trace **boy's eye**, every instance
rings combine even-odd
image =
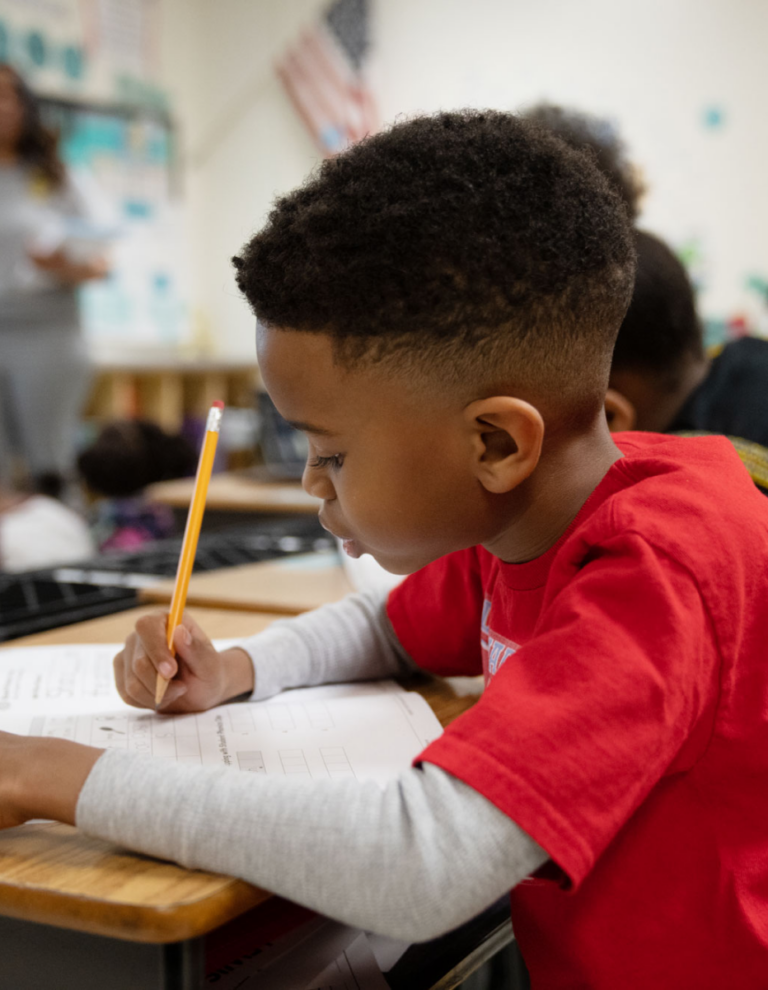
[[[337,455],[325,456],[317,456],[312,460],[309,463],[310,468],[320,468],[329,467],[335,470],[341,468],[344,460],[344,455],[338,454]]]

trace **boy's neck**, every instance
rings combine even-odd
[[[623,456],[613,441],[604,416],[600,415],[590,432],[556,442],[544,452],[536,469],[527,481],[514,494],[510,516],[496,537],[483,545],[490,552],[507,563],[523,563],[541,556],[561,537],[612,465]]]

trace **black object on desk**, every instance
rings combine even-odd
[[[132,608],[138,604],[138,589],[158,578],[174,577],[178,563],[181,538],[176,537],[148,544],[139,550],[104,553],[89,560],[67,566],[14,574],[0,574],[0,642]],[[314,516],[279,515],[201,535],[194,568],[195,573],[243,564],[264,561],[289,555],[330,549],[335,545]]]

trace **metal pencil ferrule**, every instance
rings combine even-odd
[[[222,420],[223,410],[217,407],[212,407],[209,411],[206,426],[206,432],[210,431],[218,433],[220,432],[221,420]]]

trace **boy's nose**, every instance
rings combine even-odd
[[[325,501],[333,500],[336,496],[334,487],[326,469],[314,467],[307,463],[303,472],[302,479],[302,486],[306,492],[312,496]]]

